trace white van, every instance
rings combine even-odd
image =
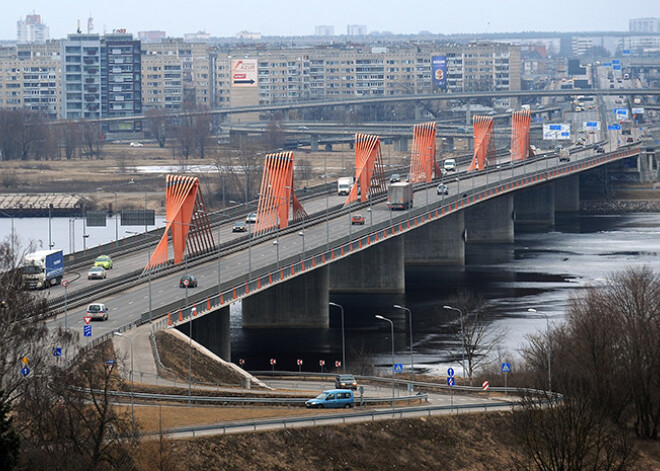
[[[101,303],[92,303],[88,305],[87,312],[87,316],[91,317],[93,321],[97,319],[104,320],[108,320],[108,310],[105,304]]]
[[[455,159],[445,159],[444,162],[443,166],[445,171],[450,172],[456,171],[456,163]]]

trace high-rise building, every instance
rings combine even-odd
[[[636,19],[629,19],[629,32],[654,33],[660,33],[660,18],[640,18]]]
[[[166,31],[161,31],[156,30],[152,31],[142,31],[138,32],[138,37],[141,43],[154,43],[159,42],[166,37]]]
[[[367,29],[366,25],[347,25],[347,35],[350,36],[365,36],[367,33]]]
[[[334,26],[330,25],[318,25],[320,26],[315,26],[315,36],[334,36]]]
[[[62,103],[61,116],[66,119],[101,118],[102,93],[101,88],[101,63],[102,59],[101,40],[99,34],[71,34],[61,43]]]
[[[25,20],[19,20],[17,23],[17,41],[19,44],[24,43],[43,43],[49,39],[49,28],[41,20],[41,16],[36,14],[27,15]]]

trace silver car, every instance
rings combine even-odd
[[[96,266],[89,269],[88,274],[88,280],[97,279],[106,279],[106,270],[101,266]]]

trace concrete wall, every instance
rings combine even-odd
[[[506,194],[470,207],[465,210],[466,242],[506,243],[510,243],[514,241],[514,199],[512,195]]]
[[[229,306],[226,306],[211,313],[198,317],[194,317],[192,323],[192,339],[203,345],[224,360],[231,361],[230,315]],[[190,322],[176,326],[179,331],[188,336],[189,336],[191,327]]]
[[[360,293],[371,292],[392,292],[401,293],[405,292],[404,236],[397,236],[371,246],[367,249],[357,252],[343,259],[330,264],[330,292],[356,292]]]
[[[514,198],[514,205],[516,218],[514,222],[518,225],[550,226],[554,225],[555,220],[554,193],[554,186],[551,182],[516,192]]]
[[[406,265],[421,265],[464,264],[465,260],[465,229],[464,212],[460,211],[412,230],[404,235],[405,259]]]
[[[555,212],[579,212],[580,206],[579,175],[573,175],[558,180],[554,182],[555,190],[555,197],[554,201],[555,207]]]
[[[329,327],[328,306],[329,299],[328,290],[328,266],[323,266],[276,285],[243,299],[242,304],[242,324],[244,328],[283,327],[312,328]]]

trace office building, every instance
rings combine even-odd
[[[49,30],[48,26],[41,22],[41,15],[33,14],[31,15],[27,15],[25,20],[19,20],[17,23],[17,41],[19,44],[26,43],[45,43],[49,38]]]
[[[636,19],[629,19],[629,31],[637,33],[660,33],[660,18],[640,18]]]

